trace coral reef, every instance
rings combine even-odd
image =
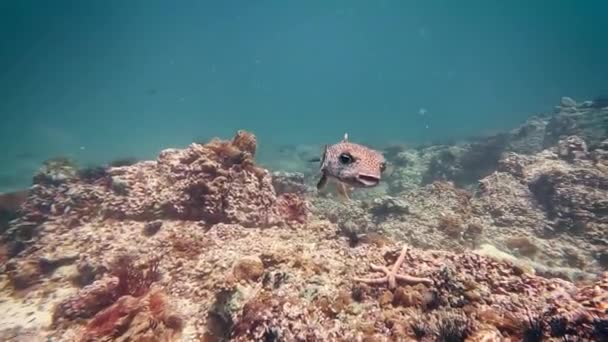
[[[122,162],[110,167],[79,169],[62,159],[46,163],[29,190],[1,202],[11,213],[1,240],[0,309],[7,313],[0,321],[0,340],[115,341],[465,341],[606,340],[608,336],[608,218],[608,135],[604,124],[606,109],[564,98],[556,113],[534,117],[511,132],[451,146],[430,146],[413,149],[401,145],[387,147],[388,159],[397,168],[384,185],[344,203],[312,191],[307,173],[271,172],[254,163],[258,140],[250,133],[241,130],[230,140],[213,139],[206,143],[162,151],[156,161]]]
[[[343,204],[323,198],[312,199],[314,213],[337,224],[341,233],[358,243],[371,233],[394,237],[421,248],[458,250],[479,248],[485,244],[491,244],[526,261],[540,273],[570,279],[589,276],[606,269],[606,211],[605,207],[608,145],[608,125],[593,127],[582,125],[588,121],[603,123],[608,110],[593,108],[584,103],[573,107],[560,106],[559,117],[585,117],[587,121],[574,121],[569,131],[580,132],[581,136],[558,135],[549,124],[556,117],[549,115],[534,117],[508,134],[501,134],[494,138],[485,138],[466,144],[447,147],[435,146],[414,150],[403,148],[392,151],[392,164],[404,163],[402,159],[406,157],[408,167],[389,178],[389,196]],[[386,207],[378,201],[386,203],[399,203],[400,211],[385,215]],[[546,147],[557,134],[559,138],[554,145]],[[605,140],[598,140],[602,133]],[[475,160],[485,163],[479,166]]]
[[[496,170],[503,154],[511,152],[526,155],[538,153],[545,149],[554,147],[567,136],[578,136],[592,149],[596,149],[608,135],[608,107],[594,106],[592,101],[577,103],[569,98],[564,98],[556,108],[555,113],[532,116],[520,126],[508,132],[474,138],[454,144],[423,146],[411,148],[389,146],[385,149],[388,160],[399,167],[394,177],[389,178],[389,192],[394,195],[400,192],[414,190],[421,186],[438,180],[451,181],[461,187],[474,188],[478,180],[487,176]]]
[[[35,184],[30,190],[28,197],[23,204],[25,214],[7,228],[10,242],[17,245],[15,253],[29,243],[48,220],[63,220],[68,227],[98,219],[132,219],[146,221],[157,219],[175,219],[201,221],[210,226],[218,222],[237,223],[247,226],[270,226],[276,224],[305,221],[307,209],[305,203],[298,197],[291,194],[276,195],[269,172],[256,166],[253,159],[256,147],[256,138],[250,133],[240,130],[231,141],[215,139],[204,145],[194,144],[183,150],[171,149],[162,151],[156,161],[144,161],[130,165],[106,169],[102,176],[91,182],[94,177],[88,171],[82,179],[77,177],[78,173],[64,159],[47,163],[43,171],[33,179]]]

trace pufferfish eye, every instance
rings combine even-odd
[[[341,153],[339,157],[339,161],[343,164],[350,164],[354,162],[354,159],[352,155],[348,153]]]

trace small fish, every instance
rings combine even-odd
[[[327,184],[329,179],[335,179],[338,183],[338,188],[342,195],[349,199],[348,192],[346,186],[358,188],[369,188],[377,186],[380,182],[383,173],[387,167],[387,163],[382,153],[359,144],[352,143],[348,141],[348,134],[345,134],[343,140],[338,143],[331,145],[326,145],[322,157],[311,160],[320,162],[321,177],[317,184],[317,189],[321,191]]]

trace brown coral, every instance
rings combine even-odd
[[[110,266],[110,276],[101,279],[85,287],[74,295],[69,297],[58,304],[55,308],[53,316],[53,322],[57,323],[63,319],[72,320],[78,318],[88,318],[96,314],[101,310],[125,296],[140,297],[148,293],[151,285],[158,280],[159,274],[157,269],[159,260],[158,258],[152,258],[144,263],[145,270],[137,266],[133,257],[129,255],[120,255],[114,260]]]
[[[519,236],[515,237],[508,238],[506,242],[507,247],[513,250],[517,250],[520,254],[529,257],[534,257],[539,251],[539,247],[535,244],[533,242],[529,237],[523,236]]]
[[[210,224],[221,222],[232,223],[240,223],[247,226],[267,226],[282,222],[270,174],[254,165],[253,158],[255,151],[255,136],[240,130],[232,141],[226,141],[215,139],[205,145],[193,144],[184,150],[166,150],[161,153],[156,163],[138,164],[125,168],[116,169],[112,173],[126,182],[130,191],[128,196],[116,196],[107,207],[111,215],[116,215],[135,218],[161,215],[167,217],[191,220],[202,220]],[[144,173],[142,177],[135,177],[138,172]]]
[[[133,318],[141,308],[141,302],[136,298],[129,296],[124,296],[111,306],[98,313],[89,323],[86,327],[81,342],[92,341],[96,338],[107,336],[115,337],[127,330]]]
[[[305,201],[299,196],[295,194],[291,193],[284,193],[279,196],[277,200],[277,206],[280,213],[288,222],[304,223],[307,221],[309,210]]]
[[[64,319],[70,320],[78,318],[87,318],[91,317],[104,308],[111,304],[116,300],[115,294],[119,282],[117,277],[107,277],[99,280],[83,288],[76,294],[66,299],[57,305],[53,314],[53,323],[57,323]]]
[[[440,216],[438,225],[439,229],[452,238],[456,238],[461,237],[464,232],[464,223],[460,217],[460,216],[452,214],[448,214]]]
[[[160,290],[155,290],[143,297],[138,298],[127,295],[120,298],[116,303],[100,312],[87,324],[81,336],[81,341],[95,341],[101,338],[110,338],[116,341],[171,341],[173,336],[180,331],[182,327],[181,318],[171,312],[165,294]]]
[[[240,150],[248,153],[252,156],[255,156],[257,145],[257,140],[255,136],[251,133],[243,130],[238,130],[232,140],[232,144]]]

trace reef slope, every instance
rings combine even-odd
[[[322,196],[310,196],[301,178],[281,177],[283,181],[301,185],[298,192],[287,192],[268,171],[255,165],[256,138],[249,132],[239,131],[232,140],[213,139],[210,143],[163,151],[156,160],[108,169],[76,171],[64,163],[48,164],[36,178],[18,216],[4,232],[0,256],[3,260],[1,304],[6,313],[0,321],[0,336],[3,340],[52,341],[253,341],[396,341],[419,340],[518,341],[540,335],[557,340],[565,336],[597,341],[606,337],[608,301],[608,273],[600,273],[601,240],[605,238],[606,160],[602,141],[589,148],[581,136],[563,135],[556,144],[527,154],[512,152],[501,153],[496,169],[485,176],[473,192],[446,180],[435,180],[412,191],[342,205]],[[367,284],[357,279],[380,277],[384,275],[370,270],[371,265],[391,267],[397,262],[396,272],[425,280],[408,283],[398,281],[393,289],[387,283]],[[569,273],[565,247],[568,242],[577,250],[588,247],[589,254],[579,257],[590,265]],[[497,249],[514,243],[520,253],[508,254]],[[545,262],[557,253],[561,257],[554,266]],[[527,239],[513,241],[513,230]],[[562,251],[552,251],[557,240]]]

